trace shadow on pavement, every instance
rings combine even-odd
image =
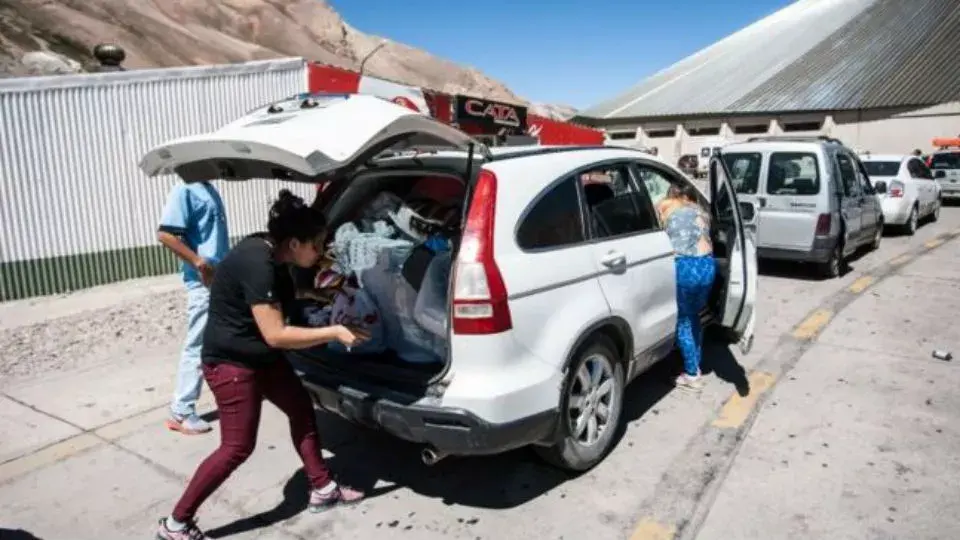
[[[810,281],[823,281],[836,278],[827,278],[820,274],[818,265],[814,263],[798,263],[794,261],[768,260],[758,260],[758,273],[764,276],[777,277]],[[840,273],[840,278],[856,270],[854,264],[871,251],[865,247],[846,257]]]
[[[339,481],[365,491],[368,499],[385,496],[398,489],[408,489],[421,496],[439,499],[445,504],[490,509],[503,509],[516,507],[544,494],[578,476],[550,466],[539,459],[531,449],[520,449],[496,456],[482,457],[450,457],[431,467],[422,464],[420,457],[421,446],[405,442],[375,431],[356,426],[330,414],[320,413],[318,417],[321,436],[325,441],[336,441],[327,449],[335,454],[326,461]],[[622,422],[614,440],[613,449],[620,443],[630,423],[640,418],[650,410],[674,388],[672,380],[677,371],[677,361],[666,358],[633,382],[626,390]],[[270,510],[206,531],[210,538],[221,538],[271,526],[289,519],[306,510],[308,502],[308,483],[303,470],[298,470],[284,485],[282,502]],[[242,468],[235,474],[243,474]]]
[[[292,518],[306,510],[308,506],[309,492],[309,484],[304,469],[300,468],[283,486],[283,500],[273,508],[246,518],[241,519],[220,527],[206,531],[206,535],[211,538],[221,538],[241,534],[263,528],[269,527]],[[390,487],[371,490],[367,490],[367,497],[372,498],[393,490],[396,487]]]
[[[739,363],[731,351],[729,345],[713,340],[705,341],[701,364],[701,370],[704,375],[713,373],[720,379],[733,385],[740,396],[745,396],[749,394],[750,388],[745,369]]]
[[[0,540],[42,540],[42,539],[22,529],[12,529],[0,528]]]

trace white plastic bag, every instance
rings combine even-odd
[[[417,299],[417,293],[401,274],[403,263],[409,255],[412,249],[399,247],[382,249],[375,266],[363,271],[359,277],[361,286],[371,297],[376,304],[381,315],[384,333],[384,343],[387,348],[394,350],[402,360],[412,363],[430,363],[442,361],[446,356],[446,339],[441,339],[421,327],[414,319],[413,315]]]
[[[425,272],[423,281],[416,300],[414,311],[414,320],[423,328],[438,337],[446,339],[448,322],[448,286],[452,262],[451,252],[445,252],[436,255],[430,262]]]
[[[370,340],[351,348],[350,352],[367,354],[381,352],[385,349],[384,338],[384,329],[379,311],[375,302],[363,289],[344,288],[336,297],[331,307],[329,325],[341,325],[363,329],[370,333]],[[329,347],[342,352],[347,350],[340,342],[330,342]]]

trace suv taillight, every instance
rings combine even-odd
[[[454,270],[454,278],[452,326],[454,334],[496,334],[513,328],[507,299],[507,292],[500,272],[494,259],[494,217],[496,206],[497,177],[489,170],[482,170],[479,174],[470,204]]]
[[[902,182],[896,181],[892,181],[888,189],[888,196],[894,198],[902,198],[904,195],[904,190],[905,186]]]
[[[824,236],[830,234],[831,224],[831,214],[826,213],[824,214],[820,214],[817,221],[815,234],[818,236]]]

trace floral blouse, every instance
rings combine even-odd
[[[703,256],[712,253],[712,244],[710,238],[710,228],[709,217],[699,206],[692,204],[686,204],[670,209],[665,218],[665,226],[666,232],[672,243],[677,256]]]

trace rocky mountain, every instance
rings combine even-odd
[[[383,47],[367,60],[364,70],[371,75],[451,93],[463,93],[515,103],[527,103],[503,84],[470,67],[461,66],[412,47],[354,29],[324,0],[0,0],[0,75],[13,76],[77,72],[94,63],[91,53],[93,45],[105,42],[118,44],[126,50],[125,68],[129,69],[238,62],[286,56],[302,56],[309,60],[356,70],[364,57],[383,43]],[[543,112],[552,117],[567,115],[566,107],[542,106]]]

